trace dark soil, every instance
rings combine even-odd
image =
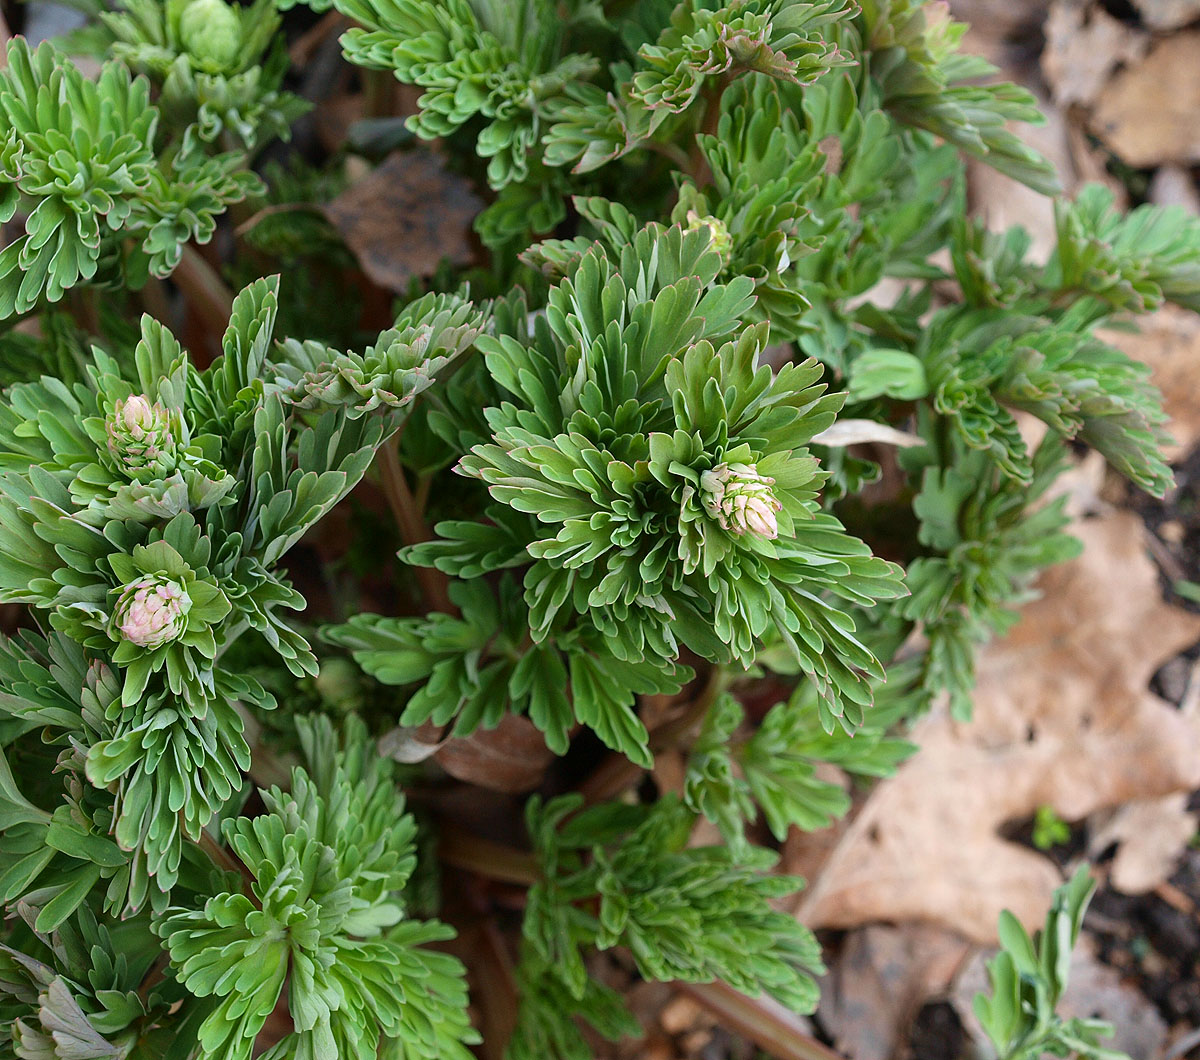
[[[927,1003],[918,1013],[910,1034],[907,1052],[903,1054],[903,1060],[960,1060],[966,1054],[967,1034],[955,1010],[947,1001]]]
[[[1125,975],[1157,1008],[1170,1027],[1187,1031],[1200,1025],[1200,849],[1189,850],[1170,882],[1172,890],[1132,897],[1106,889],[1096,895],[1085,920],[1085,927],[1097,942],[1100,959]],[[1164,900],[1163,892],[1169,894],[1176,904]]]

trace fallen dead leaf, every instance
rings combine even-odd
[[[857,444],[870,443],[881,443],[904,448],[924,444],[923,439],[916,435],[867,419],[842,419],[813,437],[811,443],[833,447],[844,447]]]
[[[1175,461],[1190,450],[1200,439],[1200,389],[1196,385],[1197,366],[1200,362],[1200,315],[1171,305],[1166,305],[1140,322],[1140,332],[1100,331],[1100,337],[1151,368],[1151,381],[1163,392],[1164,406],[1169,418],[1168,429],[1175,441],[1164,448],[1168,460]]]
[[[547,767],[554,757],[541,734],[526,717],[507,714],[494,729],[478,730],[466,738],[447,740],[436,753],[434,760],[453,777],[494,791],[515,793],[529,791],[540,783]]]
[[[1112,506],[1104,499],[1103,492],[1108,476],[1108,465],[1101,454],[1093,450],[1071,465],[1056,479],[1048,492],[1048,497],[1067,496],[1064,512],[1071,518],[1076,519],[1106,513]]]
[[[1109,172],[1108,166],[1110,159],[1107,151],[1076,121],[1068,123],[1069,154],[1076,179],[1075,187],[1090,183],[1100,183],[1113,193],[1115,207],[1122,210],[1127,208],[1129,201],[1129,190],[1114,173]]]
[[[898,1045],[924,1001],[947,990],[970,955],[972,945],[961,936],[929,925],[906,924],[898,926],[870,925],[850,933],[829,975],[823,980],[818,1015],[823,1026],[832,1034],[837,1049],[855,1060],[886,1060],[898,1054]]]
[[[1142,168],[1173,162],[1186,164],[1200,161],[1200,31],[1188,31],[1174,34],[1157,42],[1142,61],[1117,74],[1098,96],[1091,123],[1092,129],[1122,161],[1133,167]]]
[[[1061,106],[1092,103],[1119,66],[1136,62],[1144,56],[1150,44],[1150,35],[1131,28],[1111,16],[1100,6],[1089,6],[1079,0],[1058,0],[1052,5],[1044,26],[1046,43],[1041,58],[1042,72],[1051,88],[1052,99]]]
[[[382,288],[402,292],[414,278],[431,276],[443,258],[458,266],[471,264],[477,253],[470,225],[484,205],[465,179],[447,170],[435,153],[426,149],[393,153],[379,166],[324,207],[328,217],[356,255],[365,274]]]
[[[1181,206],[1193,215],[1200,215],[1200,192],[1195,181],[1188,170],[1181,166],[1169,165],[1158,169],[1151,180],[1148,195],[1149,201],[1159,206]]]
[[[1007,0],[1003,3],[998,3],[994,0],[950,0],[950,7],[953,17],[971,24],[973,28],[1001,37],[1023,36],[1040,25],[1045,16],[1048,0]]]
[[[1188,794],[1180,792],[1156,799],[1139,800],[1118,808],[1090,839],[1089,849],[1093,857],[1116,842],[1118,846],[1110,871],[1109,881],[1113,888],[1126,894],[1142,894],[1150,891],[1167,880],[1175,870],[1182,853],[1197,832],[1198,817],[1187,810]]]
[[[1131,513],[1117,512],[1076,525],[1086,550],[1077,561],[1049,570],[1040,583],[1043,596],[1028,606],[1014,631],[980,655],[974,722],[962,724],[936,713],[915,724],[911,737],[921,750],[872,792],[799,905],[798,916],[810,926],[848,928],[874,921],[928,920],[980,941],[994,941],[997,916],[1007,907],[1026,924],[1036,926],[1061,875],[1047,857],[999,836],[1004,823],[1026,819],[1046,804],[1066,820],[1078,820],[1102,808],[1193,789],[1200,784],[1200,723],[1147,691],[1151,675],[1165,661],[1200,637],[1200,617],[1162,603],[1156,568],[1145,553],[1143,524]]]
[[[1155,31],[1163,31],[1177,29],[1200,18],[1200,0],[1132,0],[1146,26]]]
[[[1117,971],[1101,963],[1096,956],[1090,938],[1084,934],[1072,954],[1067,988],[1056,1010],[1065,1018],[1098,1018],[1114,1024],[1114,1036],[1104,1041],[1105,1047],[1145,1060],[1161,1056],[1168,1028],[1155,1006],[1145,995],[1123,980]],[[954,988],[950,999],[964,1025],[977,1040],[984,1040],[983,1032],[972,1010],[973,997],[980,991],[989,990],[985,967],[986,954],[980,954],[967,965]]]

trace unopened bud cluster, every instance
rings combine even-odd
[[[153,650],[178,638],[186,630],[186,617],[193,603],[186,590],[173,580],[155,575],[148,575],[125,587],[119,599],[113,621],[124,639],[140,647]]]
[[[779,535],[776,514],[783,507],[772,491],[775,479],[759,474],[753,465],[723,463],[700,475],[700,499],[706,511],[724,529],[739,535],[748,532],[769,539],[774,539]]]
[[[175,466],[176,439],[172,430],[170,413],[159,402],[152,403],[145,395],[134,395],[117,402],[105,425],[109,451],[121,467],[130,474],[147,471],[163,474],[170,472]]]
[[[189,55],[202,67],[221,70],[233,65],[237,59],[241,43],[241,25],[237,12],[222,0],[192,0],[181,14],[179,28],[180,42]]]

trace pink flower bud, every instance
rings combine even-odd
[[[117,402],[105,425],[110,453],[129,473],[145,470],[167,473],[174,469],[175,462],[175,438],[171,428],[171,418],[168,410],[159,403],[151,403],[146,396],[138,394]]]
[[[114,622],[123,638],[140,647],[153,650],[179,637],[186,629],[185,619],[192,602],[185,589],[172,580],[148,575],[131,584],[124,589],[118,602]]]

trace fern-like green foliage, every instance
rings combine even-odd
[[[770,995],[797,1013],[814,1010],[818,996],[814,976],[823,972],[816,940],[795,918],[774,909],[770,902],[796,890],[801,880],[763,873],[778,857],[762,848],[686,847],[694,815],[678,801],[664,800],[649,808],[609,804],[580,811],[580,799],[567,796],[544,805],[535,799],[528,804],[527,821],[544,877],[530,890],[523,927],[523,1003],[517,1029],[507,1055],[514,1060],[550,1055],[569,1060],[583,1060],[591,1054],[573,1016],[581,1017],[612,1038],[630,1029],[631,1018],[611,992],[589,976],[584,958],[588,948],[628,947],[644,979],[706,982],[718,977],[751,996]]]
[[[650,150],[685,159],[698,130],[715,127],[725,86],[738,79],[789,86],[826,85],[832,73],[859,64],[858,87],[879,86],[881,104],[901,122],[928,130],[1043,191],[1057,189],[1052,168],[1005,127],[1009,121],[1041,121],[1031,94],[1010,84],[976,86],[975,80],[995,71],[989,63],[956,52],[965,26],[928,13],[921,0],[873,0],[859,8],[842,0],[741,0],[723,5],[694,0],[675,5],[653,2],[632,5],[609,18],[582,0],[562,6],[542,0],[514,9],[495,0],[458,0],[446,5],[424,0],[335,0],[336,7],[359,25],[342,38],[348,59],[358,65],[388,71],[424,91],[408,127],[424,138],[446,137],[465,129],[474,133],[474,154],[487,161],[486,180],[501,196],[478,220],[486,241],[497,245],[529,231],[545,232],[563,218],[572,175],[590,174],[628,156]],[[804,200],[794,182],[788,201]]]
[[[163,979],[146,991],[142,986],[159,951],[145,918],[109,926],[99,920],[83,905],[75,916],[48,932],[22,922],[16,933],[25,936],[25,953],[8,945],[0,945],[0,1044],[16,1057],[66,1057],[151,1059],[174,1047],[174,1036],[162,1026],[170,1021],[169,1010],[182,1004],[185,994],[177,982]]]
[[[0,80],[0,214],[13,241],[0,252],[0,888],[0,1052],[25,1060],[466,1060],[480,1033],[516,1022],[510,1041],[485,1044],[513,1060],[589,1060],[595,1038],[638,1034],[637,1022],[602,970],[614,958],[646,981],[723,984],[803,1013],[815,1008],[821,953],[811,933],[779,905],[801,882],[778,874],[774,846],[847,812],[853,787],[892,773],[913,750],[905,726],[939,697],[969,718],[977,647],[1014,624],[1044,569],[1077,553],[1056,485],[1075,447],[1091,447],[1135,487],[1160,495],[1170,487],[1159,395],[1101,331],[1168,302],[1200,310],[1200,226],[1178,212],[1143,206],[1123,217],[1103,188],[1056,201],[1056,248],[1036,262],[1025,231],[993,232],[966,211],[964,153],[1049,193],[1054,174],[1009,126],[1038,119],[1031,96],[957,50],[964,28],[922,0],[444,0],[313,0],[322,32],[349,19],[340,48],[364,73],[373,117],[322,157],[278,145],[258,176],[250,166],[304,109],[288,91],[288,45],[315,24],[289,0],[122,0],[71,39],[106,51],[91,79],[53,46],[12,41]],[[473,265],[434,264],[441,247],[403,247],[432,268],[389,314],[325,209],[375,150],[427,151],[426,139],[483,198]],[[1081,876],[1062,892],[1036,944],[1006,918],[980,1017],[1000,1056],[1105,1055],[1099,1025],[1054,1015],[1089,886]],[[517,990],[516,1009],[496,1014],[494,990],[472,996],[441,917],[467,929],[461,951]],[[406,115],[376,114],[392,75],[420,93]],[[408,226],[384,197],[367,223]],[[208,335],[215,305],[229,303],[228,329]]]
[[[492,728],[511,712],[524,712],[544,734],[549,748],[565,754],[576,722],[590,726],[607,745],[645,766],[651,764],[646,729],[633,710],[636,695],[677,693],[692,673],[687,667],[624,660],[614,654],[603,636],[583,626],[534,643],[528,639],[529,612],[512,577],[503,578],[497,595],[482,581],[453,583],[449,596],[462,614],[457,618],[437,611],[426,618],[391,619],[363,614],[327,631],[329,641],[349,649],[358,665],[385,685],[417,686],[400,717],[401,724],[415,726],[428,722],[451,727],[454,736],[465,737],[481,726]]]
[[[86,79],[76,66],[46,43],[33,52],[21,37],[8,45],[7,66],[0,74],[0,131],[3,170],[0,174],[0,220],[9,221],[19,209],[25,217],[24,233],[0,251],[0,320],[61,299],[65,291],[82,282],[133,283],[148,273],[168,275],[179,261],[182,245],[191,239],[206,243],[214,234],[216,217],[257,187],[257,178],[242,169],[240,156],[229,153],[206,158],[188,154],[160,155],[153,149],[160,116],[150,101],[148,83],[117,62],[106,63],[97,80]]]
[[[1031,92],[1010,83],[977,84],[998,70],[982,57],[962,53],[958,48],[967,25],[950,20],[946,7],[926,4],[923,0],[863,0],[855,27],[869,56],[872,77],[881,85],[884,105],[903,123],[929,131],[986,162],[994,168],[1046,194],[1061,190],[1052,166],[1007,127],[1008,122],[1042,123],[1043,119]]]
[[[222,834],[249,874],[250,886],[209,896],[201,908],[170,908],[154,922],[183,984],[195,998],[213,1000],[197,1034],[205,1055],[222,1060],[249,1060],[256,1038],[285,988],[295,1030],[265,1054],[269,1057],[378,1056],[382,1038],[400,1040],[405,1057],[469,1058],[465,1043],[476,1039],[466,1020],[464,986],[457,960],[416,947],[452,936],[443,924],[407,919],[401,893],[414,867],[414,825],[384,763],[365,739],[362,723],[349,724],[341,749],[328,719],[300,723],[300,735],[308,770],[294,769],[288,793],[276,788],[260,793],[267,811],[251,818],[226,819]]]
[[[148,75],[161,90],[160,105],[170,129],[179,139],[181,152],[187,155],[208,144],[223,150],[252,150],[277,137],[289,137],[291,123],[308,108],[304,102],[281,88],[288,63],[283,38],[278,32],[280,19],[274,0],[259,0],[247,7],[219,0],[125,0],[115,11],[103,11],[99,17],[110,39],[111,54],[125,61],[133,70]]]
[[[749,662],[768,628],[784,640],[820,689],[824,724],[846,715],[854,725],[871,696],[865,675],[883,673],[835,599],[867,603],[901,594],[895,567],[873,557],[815,502],[824,476],[803,444],[833,422],[840,400],[825,393],[815,362],[798,363],[774,374],[758,360],[769,339],[766,325],[745,323],[752,286],[746,279],[717,283],[720,261],[707,232],[649,226],[611,258],[597,249],[587,252],[550,294],[546,313],[528,335],[519,312],[478,343],[500,400],[485,413],[492,439],[473,446],[458,464],[462,472],[486,483],[493,501],[524,515],[517,540],[481,538],[468,523],[446,522],[436,528],[445,540],[412,549],[411,557],[453,574],[522,565],[532,639],[540,644],[560,628],[592,627],[617,659],[668,666],[683,647],[715,662]]]
[[[134,909],[146,899],[149,877],[168,892],[179,876],[184,839],[195,842],[214,815],[239,789],[251,759],[238,704],[273,705],[262,686],[217,665],[222,650],[249,629],[297,676],[317,673],[309,643],[282,617],[305,603],[274,564],[363,475],[377,446],[399,425],[412,398],[452,356],[438,353],[431,364],[396,337],[391,403],[364,411],[354,391],[327,401],[321,418],[305,424],[307,388],[289,380],[298,373],[283,359],[269,362],[277,282],[264,279],[239,294],[224,342],[224,356],[205,372],[197,372],[169,331],[147,317],[126,377],[114,359],[97,350],[86,380],[69,387],[50,377],[10,388],[0,409],[4,472],[0,476],[0,596],[44,611],[52,628],[112,668],[97,676],[86,737],[78,746],[91,783],[113,792],[111,824],[120,847],[137,853],[127,900]],[[362,363],[358,355],[306,350],[305,361],[336,377]],[[65,695],[81,695],[68,681]]]
[[[999,920],[1000,951],[987,965],[992,995],[981,993],[974,998],[974,1011],[1001,1060],[1028,1060],[1045,1055],[1078,1057],[1082,1060],[1130,1060],[1125,1053],[1102,1047],[1101,1040],[1114,1034],[1112,1024],[1093,1018],[1062,1019],[1055,1010],[1068,984],[1072,949],[1081,930],[1084,914],[1097,885],[1083,865],[1070,880],[1056,891],[1043,928],[1032,940],[1018,920],[1005,909]]]
[[[1200,222],[1179,207],[1162,209],[1144,205],[1123,216],[1113,206],[1113,193],[1099,184],[1086,187],[1073,203],[1061,203],[1057,212],[1058,249],[1046,268],[1052,283],[1093,297],[1115,310],[1150,311],[1166,300],[1200,312]]]
[[[684,792],[684,803],[717,825],[726,841],[736,850],[744,849],[747,823],[753,823],[760,809],[774,838],[782,842],[793,827],[809,832],[825,828],[848,811],[851,799],[843,787],[817,775],[818,763],[831,763],[857,778],[887,777],[917,747],[889,733],[897,723],[916,712],[919,705],[918,667],[912,662],[890,666],[888,683],[879,687],[867,721],[851,735],[840,729],[828,733],[819,725],[819,713],[811,685],[801,684],[791,699],[773,706],[753,733],[741,734],[745,713],[731,694],[719,696],[710,710],[689,757]]]

